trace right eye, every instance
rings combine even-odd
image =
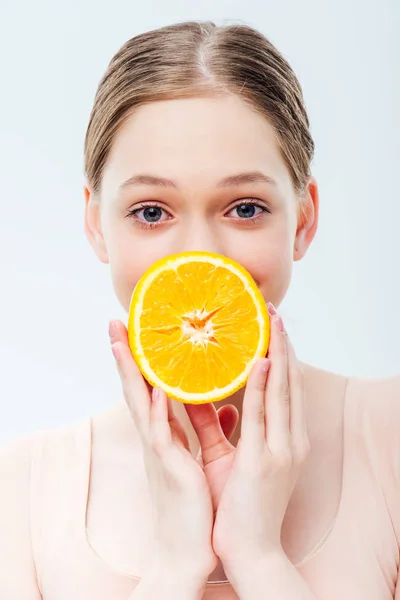
[[[169,219],[171,216],[167,211],[158,205],[153,203],[154,204],[141,204],[139,208],[134,209],[130,211],[127,216],[133,217],[135,222],[140,225],[146,227],[146,226],[153,227]]]

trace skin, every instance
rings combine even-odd
[[[180,251],[200,250],[220,253],[236,260],[250,272],[267,302],[279,307],[290,285],[293,262],[303,259],[316,233],[319,203],[316,179],[310,177],[301,196],[296,194],[289,172],[281,155],[275,131],[268,121],[236,96],[194,98],[153,103],[141,107],[126,121],[114,140],[104,171],[100,193],[95,195],[88,181],[85,187],[85,232],[99,260],[109,265],[115,293],[127,313],[132,292],[139,278],[155,260]],[[278,512],[285,514],[280,537],[285,552],[294,565],[319,543],[338,511],[342,468],[342,414],[346,378],[316,369],[296,359],[304,376],[306,421],[311,450],[304,461],[285,513],[286,496]],[[221,502],[232,508],[229,496],[235,484],[246,490],[246,483],[236,479],[234,464],[241,437],[247,387],[215,404],[192,406],[172,401],[169,412],[169,426],[179,432],[183,444],[203,467],[214,507]],[[97,484],[93,486],[92,500],[102,515],[110,511],[103,494],[111,478],[116,486],[121,484],[115,478],[116,468],[138,453],[137,432],[127,414],[116,409],[113,416],[96,419],[92,460]],[[225,544],[233,547],[222,531],[233,532],[232,522],[241,522],[245,530],[236,532],[238,541],[248,534],[249,525],[243,525],[248,515],[226,515],[226,525],[216,517],[213,542],[221,553]],[[224,178],[248,171],[260,171],[274,180],[276,184],[249,182],[222,187],[217,184]],[[176,186],[138,185],[120,186],[138,173],[171,179]],[[134,572],[141,571],[138,566],[148,539],[144,533],[135,543],[127,538],[123,552],[136,556]],[[250,572],[237,565],[236,557],[226,555],[218,562],[211,578],[225,581],[227,565],[235,563],[237,572]],[[155,202],[164,210],[156,209],[156,220],[162,218],[161,226],[144,228],[137,224],[150,219],[141,205]],[[128,347],[125,323],[115,320],[116,330],[110,339],[112,346]],[[119,523],[122,532],[126,527],[126,519],[134,528],[128,506]],[[243,200],[255,199],[258,208],[237,209]],[[107,554],[110,548],[98,539],[97,549]],[[265,507],[274,522],[281,522],[272,508]],[[263,478],[254,493],[254,500],[260,497]],[[101,519],[98,530],[101,539],[105,522]],[[104,463],[105,446],[110,457],[109,465]],[[117,554],[122,551],[116,542],[112,551]],[[138,397],[131,402],[141,405],[144,399]],[[262,214],[256,221],[243,218]],[[135,463],[125,469],[128,476]],[[128,215],[131,210],[138,211],[135,217]],[[314,500],[310,512],[310,492]]]
[[[291,281],[293,262],[303,259],[316,233],[319,203],[317,181],[311,176],[301,197],[296,195],[289,171],[281,155],[275,131],[267,120],[233,94],[222,97],[194,98],[164,101],[141,106],[124,124],[115,139],[105,167],[100,193],[95,195],[88,181],[85,186],[85,233],[98,258],[109,266],[114,290],[123,308],[128,312],[132,292],[139,278],[155,260],[177,252],[199,250],[219,253],[234,259],[245,267],[255,280],[266,301],[278,307],[285,296]],[[217,403],[222,429],[232,435],[231,441],[235,446],[239,438],[244,390],[240,390],[230,397]],[[220,188],[217,183],[225,177],[249,171],[259,171],[275,180],[275,185],[263,182],[238,183]],[[144,184],[119,187],[128,179],[140,173],[173,180],[175,187]],[[182,421],[186,434],[193,440],[193,431],[184,406],[174,401],[174,411]],[[258,206],[239,208],[240,201],[254,199]],[[141,204],[159,204],[152,212],[144,209]],[[158,225],[150,228],[145,226],[151,218],[158,220]],[[140,210],[134,217],[127,214],[134,209]]]

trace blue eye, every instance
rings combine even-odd
[[[238,220],[254,220],[259,218],[265,213],[269,213],[269,211],[266,207],[262,206],[255,201],[242,201],[230,210],[228,214],[232,213],[232,211],[236,211],[236,215],[232,215],[238,218]]]
[[[162,215],[162,209],[158,207],[153,206],[149,206],[140,210],[143,211],[143,218],[148,222],[157,222],[161,219]]]
[[[245,218],[245,219],[254,217],[256,213],[256,208],[258,208],[254,205],[248,204],[242,204],[235,207],[237,213],[240,218]]]
[[[165,221],[169,220],[170,216],[168,212],[164,209],[156,204],[146,205],[142,204],[140,208],[134,209],[128,212],[127,217],[133,218],[134,222],[138,225],[144,228],[148,227],[149,228],[154,227],[161,224]]]

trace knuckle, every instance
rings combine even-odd
[[[311,448],[310,443],[307,437],[300,441],[294,448],[293,454],[295,465],[301,465],[305,462],[308,457],[310,453]]]
[[[282,382],[277,382],[272,390],[272,394],[278,399],[279,399],[285,403],[289,403],[290,398],[290,394],[288,385],[287,381],[280,381]]]
[[[151,430],[150,435],[150,444],[149,442],[150,447],[153,452],[158,458],[162,458],[165,453],[165,451],[168,446],[168,444],[163,437]]]
[[[260,402],[255,405],[252,412],[253,419],[255,422],[259,424],[264,422],[265,416],[265,412],[263,403]]]
[[[285,449],[287,450],[281,450],[275,457],[275,461],[277,465],[280,470],[288,471],[292,468],[293,464],[293,457],[292,453],[290,449]]]
[[[278,390],[278,395],[281,400],[284,404],[289,404],[290,400],[290,394],[289,389],[286,383],[283,383],[279,385]]]
[[[150,433],[149,446],[156,455],[159,449],[159,442],[157,436],[153,434],[155,433]]]
[[[209,432],[207,431],[212,431],[215,425],[215,420],[207,417],[198,422],[197,427],[196,427],[199,432],[203,434]]]
[[[265,384],[263,381],[257,380],[256,380],[254,384],[254,390],[258,393],[264,393],[265,389]]]

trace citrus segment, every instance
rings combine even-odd
[[[141,372],[151,385],[160,387],[172,398],[189,403],[203,403],[221,400],[244,386],[253,363],[258,358],[265,356],[269,344],[270,324],[264,298],[249,273],[238,263],[221,255],[202,252],[188,252],[170,256],[156,262],[140,279],[133,292],[129,309],[128,328],[129,345]]]

